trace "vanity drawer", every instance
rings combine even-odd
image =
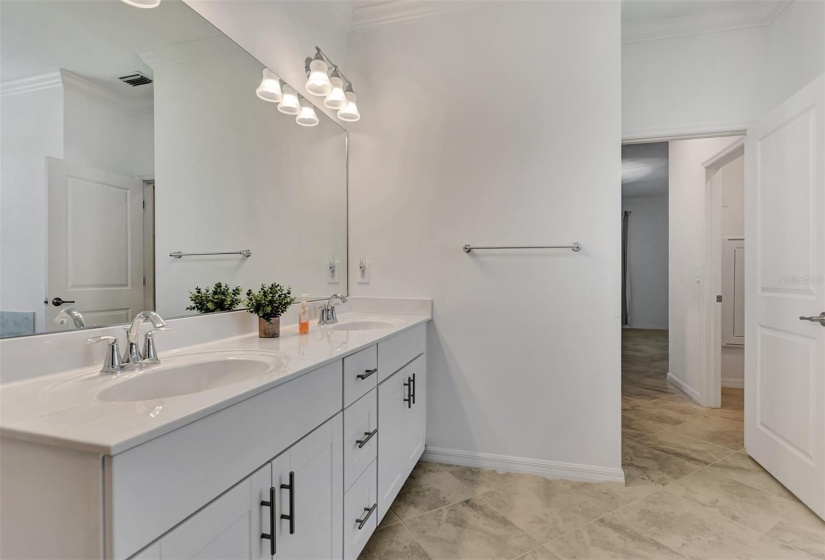
[[[348,491],[344,498],[344,560],[356,560],[377,526],[377,461],[373,461],[368,468]]]
[[[426,351],[426,324],[422,324],[386,340],[378,343],[378,383],[388,378],[394,373],[420,355]]]
[[[370,390],[377,386],[378,370],[377,347],[375,345],[344,358],[344,408],[349,406]]]
[[[377,457],[378,428],[377,409],[377,389],[373,389],[349,407],[344,412],[344,486],[346,492],[358,478]]]

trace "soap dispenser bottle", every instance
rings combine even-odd
[[[309,334],[309,310],[306,299],[307,294],[301,294],[299,317],[299,334]]]

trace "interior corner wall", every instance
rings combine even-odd
[[[648,329],[668,329],[668,196],[655,197],[631,197],[622,199],[623,210],[630,211],[628,230],[628,261],[629,327]]]
[[[707,187],[707,172],[702,163],[742,137],[713,138],[673,141],[669,143],[669,359],[669,373],[697,392],[701,386],[703,345],[702,286],[704,279],[704,254]]]
[[[435,316],[428,335],[428,450],[447,450],[476,465],[503,458],[506,464],[550,469],[573,465],[598,478],[606,472],[621,478],[620,389],[620,258],[621,202],[620,7],[618,2],[491,2],[463,12],[351,34],[347,66],[357,87],[363,119],[350,127],[350,287],[356,296],[433,297]],[[555,244],[575,241],[584,245],[580,253],[564,250],[462,252],[463,244]],[[361,255],[371,262],[371,283],[358,285],[354,273]],[[539,72],[532,52],[546,54]]]

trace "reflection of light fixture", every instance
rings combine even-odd
[[[300,100],[300,113],[296,119],[297,124],[304,126],[315,126],[319,124],[318,118],[315,112],[313,104],[306,99],[302,98]]]
[[[356,102],[357,98],[355,93],[353,91],[351,85],[347,84],[345,91],[345,95],[348,103],[338,111],[337,115],[340,120],[347,122],[355,122],[360,120],[360,114],[358,110]]]
[[[283,97],[277,107],[280,112],[290,115],[298,115],[302,109],[295,89],[290,86],[285,84],[283,87]]]
[[[131,6],[139,8],[154,8],[160,5],[161,0],[121,0],[125,3]]]
[[[332,86],[332,91],[324,98],[324,105],[328,108],[337,110],[345,107],[348,102],[343,89],[344,83],[337,70],[334,70],[330,79]]]
[[[307,91],[311,94],[319,96],[326,96],[331,92],[333,87],[327,73],[329,67],[319,51],[313,59],[306,59],[309,61],[307,65],[308,79],[305,86]]]
[[[258,97],[265,101],[272,102],[280,102],[283,97],[279,77],[266,67],[262,70],[263,78],[259,86],[256,90],[256,93]]]

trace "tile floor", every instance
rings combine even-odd
[[[705,409],[696,405],[667,383],[667,331],[625,331],[623,337],[623,460],[627,484],[572,482],[424,462],[417,466],[363,552],[361,559],[503,559],[536,560],[624,558],[629,559],[707,558],[712,559],[825,559],[825,524],[743,452],[743,390],[724,390],[721,409]]]

